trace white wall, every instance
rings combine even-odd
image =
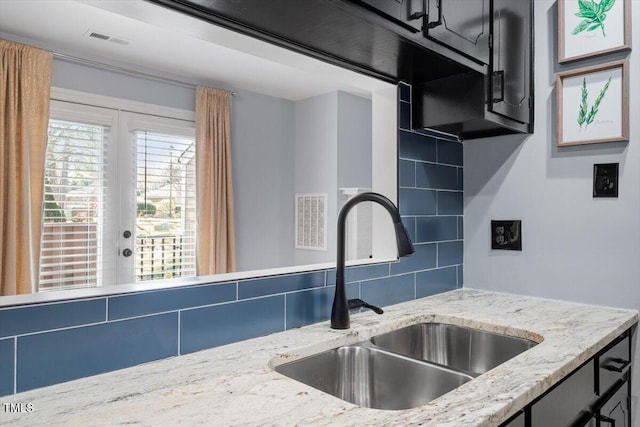
[[[299,249],[295,250],[295,265],[329,262],[335,259],[336,239],[335,235],[337,211],[337,182],[338,178],[336,164],[338,153],[337,137],[338,133],[338,116],[337,91],[297,101],[295,105],[295,166],[294,183],[295,193],[327,193],[327,214],[326,218],[327,236],[327,251],[322,251]]]
[[[527,136],[510,136],[464,141],[464,246],[465,254],[464,283],[466,287],[627,308],[640,309],[640,111],[640,30],[640,1],[632,0],[633,51],[563,66],[557,65],[557,4],[551,0],[535,0],[535,133]],[[628,57],[630,64],[630,142],[557,148],[555,138],[555,76],[557,72]],[[490,219],[522,219],[523,252],[490,251]],[[593,199],[592,194],[592,177],[593,163],[620,162],[619,198],[615,199]],[[635,407],[640,376],[634,376]],[[640,359],[636,357],[636,366],[640,366]]]
[[[294,215],[293,204],[294,180],[294,102],[252,92],[237,90],[232,102],[232,151],[234,190],[237,270],[242,271],[290,266],[294,264]]]

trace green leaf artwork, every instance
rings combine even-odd
[[[585,31],[589,32],[600,28],[604,37],[606,37],[604,22],[606,18],[606,14],[611,10],[614,5],[616,0],[600,0],[597,4],[595,0],[578,0],[579,11],[574,15],[580,18],[584,18],[581,21],[572,32],[573,36]]]
[[[593,123],[598,112],[600,104],[606,93],[610,84],[612,78],[610,76],[608,80],[601,90],[590,109],[588,105],[588,91],[586,83],[586,78],[583,78],[581,93],[581,101],[577,121],[581,130],[584,124],[585,131],[589,124]]]

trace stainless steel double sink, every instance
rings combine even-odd
[[[275,367],[277,372],[349,402],[368,408],[398,410],[420,406],[454,389],[536,345],[535,341],[459,326],[440,323],[421,323],[376,336],[367,341],[326,351]]]

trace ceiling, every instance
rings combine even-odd
[[[387,83],[319,61],[164,8],[141,0],[0,0],[0,37],[27,43],[58,53],[87,59],[190,83],[247,90],[291,100],[297,100],[338,90],[364,96],[388,86]],[[90,32],[101,33],[130,43],[126,45],[89,37]]]

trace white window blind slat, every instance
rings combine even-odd
[[[100,229],[104,219],[106,179],[106,154],[110,128],[108,126],[54,119],[49,121],[45,171],[45,186],[40,265],[40,290],[65,289],[72,287],[93,287],[99,285],[99,265],[101,261],[100,239],[102,233]]]
[[[138,130],[133,132],[136,145],[136,197],[137,207],[135,250],[135,273],[136,281],[141,281],[165,278],[195,276],[195,244],[196,240],[195,201],[195,138]]]

